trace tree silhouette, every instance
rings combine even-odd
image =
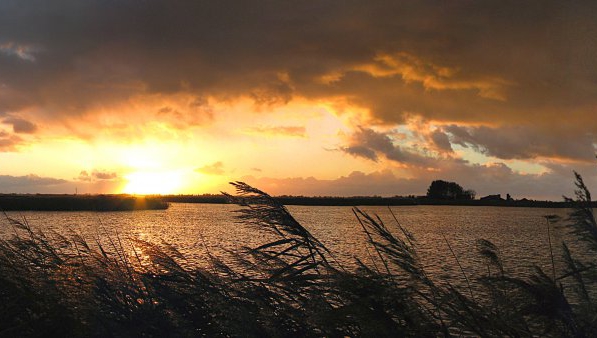
[[[432,182],[427,191],[427,197],[437,199],[446,199],[450,200],[461,199],[470,200],[474,199],[476,194],[474,190],[465,190],[458,184],[454,182],[449,182],[441,180],[436,180]]]

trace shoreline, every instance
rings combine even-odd
[[[509,207],[553,208],[571,208],[575,203],[562,201],[540,201],[524,199],[520,200],[449,200],[431,199],[423,197],[381,197],[377,196],[367,197],[315,197],[293,196],[278,196],[272,198],[284,205],[313,206],[404,206],[427,205],[450,206],[486,206]],[[162,197],[164,201],[178,203],[230,204],[224,195],[166,195]],[[597,202],[592,202],[591,207],[597,207]]]
[[[224,195],[139,195],[117,194],[94,195],[54,194],[0,194],[0,210],[5,211],[122,211],[145,210],[162,210],[167,209],[170,203],[231,204]],[[545,208],[572,208],[575,203],[563,201],[540,201],[524,199],[520,200],[449,200],[431,199],[423,197],[381,197],[377,196],[349,197],[315,197],[293,196],[272,197],[282,205],[311,206],[415,206],[419,205],[432,206],[479,206]],[[597,202],[592,202],[590,207],[597,207]]]
[[[158,210],[164,210],[170,207],[168,203],[158,196],[111,195],[92,195],[52,194],[0,194],[0,210],[5,211],[108,211]]]

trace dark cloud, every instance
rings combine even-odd
[[[225,172],[224,168],[224,164],[220,161],[219,161],[212,164],[206,165],[202,167],[195,169],[195,171],[201,173],[209,175],[223,175]]]
[[[93,172],[93,176],[98,179],[101,180],[112,180],[118,178],[118,176],[116,173],[112,172]]]
[[[0,193],[84,193],[114,193],[121,184],[121,180],[108,178],[100,179],[102,173],[95,175],[87,173],[87,176],[91,176],[94,178],[87,180],[82,180],[79,178],[73,181],[57,178],[40,176],[32,174],[20,176],[4,175],[0,175]]]
[[[405,149],[398,145],[396,145],[390,135],[362,127],[348,138],[348,146],[341,148],[342,151],[352,155],[366,158],[374,161],[378,160],[379,155],[382,155],[389,160],[404,164],[419,165],[428,165],[433,159],[420,155],[416,152]]]
[[[15,151],[17,150],[17,146],[21,144],[23,141],[23,139],[16,135],[0,130],[0,152],[6,152]]]
[[[270,106],[278,104],[285,104],[289,102],[292,98],[293,94],[293,90],[291,86],[287,81],[280,80],[270,83],[269,85],[257,88],[251,91],[250,96],[258,106]]]
[[[575,130],[543,131],[526,127],[517,126],[496,128],[484,127],[462,127],[453,125],[442,128],[451,135],[452,143],[458,144],[465,147],[470,147],[487,155],[503,159],[534,159],[538,157],[559,158],[574,160],[593,161],[595,152],[595,134],[587,133],[576,134]]]
[[[80,172],[80,173],[76,180],[86,182],[109,181],[115,180],[119,180],[120,178],[118,174],[114,172],[110,172],[94,170],[90,173],[84,170]]]
[[[352,145],[342,148],[343,151],[351,155],[358,157],[362,157],[376,162],[378,161],[378,157],[376,152],[372,149],[366,146],[364,146],[356,144],[352,144]]]
[[[66,99],[63,106],[128,95],[136,90],[119,85],[139,81],[155,92],[170,92],[190,89],[229,94],[255,94],[257,101],[266,103],[277,96],[287,101],[292,93],[317,95],[323,87],[315,87],[314,79],[339,71],[343,77],[332,86],[336,92],[347,94],[357,89],[350,78],[351,73],[367,73],[366,64],[385,71],[377,74],[378,86],[392,83],[390,90],[404,92],[404,84],[418,84],[422,90],[414,89],[418,94],[430,91],[414,103],[422,104],[440,91],[464,92],[464,96],[437,98],[454,103],[477,96],[489,99],[486,113],[494,116],[501,107],[495,98],[504,97],[521,108],[528,107],[594,103],[596,34],[596,4],[589,1],[566,4],[556,1],[514,3],[499,1],[472,2],[460,1],[440,5],[427,1],[303,2],[288,3],[241,1],[129,1],[117,2],[95,1],[83,2],[61,1],[3,1],[0,5],[0,30],[3,34],[1,45],[6,55],[0,62],[4,83],[32,94],[31,100],[39,103]],[[357,96],[364,102],[383,100],[365,88],[358,88]],[[393,107],[394,116],[412,110],[406,101]]]
[[[435,129],[430,135],[431,140],[433,145],[438,149],[443,152],[452,152],[453,150],[448,135],[445,134],[442,130],[438,129]]]
[[[0,191],[5,193],[20,192],[37,192],[54,187],[60,188],[69,182],[67,180],[46,177],[42,177],[30,174],[30,175],[20,176],[0,175]]]
[[[9,117],[3,120],[2,119],[2,123],[12,125],[13,131],[15,133],[20,133],[31,134],[36,132],[37,130],[37,126],[33,123],[24,119],[16,117]]]
[[[86,171],[81,171],[79,175],[76,179],[82,181],[90,181],[92,180],[92,176]]]
[[[242,96],[252,98],[258,106],[283,104],[295,97],[311,99],[342,97],[369,110],[375,123],[389,125],[402,124],[414,115],[443,124],[492,126],[468,132],[469,136],[455,141],[499,158],[531,158],[549,156],[577,159],[593,155],[589,144],[597,142],[597,124],[591,123],[597,111],[597,1],[524,1],[453,1],[446,3],[431,1],[320,1],[316,2],[208,1],[80,1],[4,0],[0,5],[0,111],[9,113],[31,108],[49,120],[81,115],[95,108],[126,101],[135,95],[186,93],[200,97],[214,97],[225,100]],[[401,163],[418,160],[399,147],[390,146],[381,138],[368,145],[356,144],[345,149],[348,153],[372,159],[381,154]],[[172,109],[161,115],[179,129],[204,121],[188,118],[209,112]],[[438,131],[431,139],[439,149],[450,150],[445,139]]]
[[[171,107],[166,106],[158,109],[155,115],[155,119],[166,123],[170,126],[176,129],[183,130],[192,127],[202,125],[210,121],[213,117],[212,111],[208,104],[201,104],[200,101],[194,100],[185,107],[181,107],[184,111]]]

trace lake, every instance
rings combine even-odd
[[[437,278],[458,281],[462,275],[446,242],[448,242],[468,275],[473,276],[486,273],[486,266],[476,251],[476,240],[482,238],[490,240],[500,248],[506,270],[519,275],[531,271],[529,267],[535,264],[550,272],[551,267],[545,215],[557,215],[566,218],[568,210],[562,209],[445,206],[402,206],[391,208],[401,224],[415,235],[420,259],[429,272]],[[26,219],[33,228],[42,230],[49,234],[53,232],[67,234],[74,231],[90,241],[97,238],[105,241],[106,237],[125,239],[136,238],[158,243],[170,243],[186,256],[184,264],[206,266],[207,252],[231,262],[231,253],[246,247],[255,247],[265,242],[271,235],[237,222],[234,211],[240,209],[236,205],[172,203],[170,209],[120,212],[8,212],[9,217]],[[335,259],[348,268],[355,267],[355,256],[366,262],[371,262],[371,254],[366,244],[366,238],[350,207],[337,207],[289,206],[288,208],[298,221],[333,252]],[[394,220],[387,207],[364,207],[363,210],[371,214],[378,214],[390,229],[398,231]],[[553,248],[557,260],[560,256],[561,241],[566,237],[564,229],[551,226]],[[0,229],[0,235],[5,237],[15,232],[3,218]]]

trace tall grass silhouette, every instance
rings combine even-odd
[[[172,246],[116,236],[103,236],[88,240],[77,234],[44,233],[33,229],[26,220],[4,216],[15,235],[0,240],[0,337],[66,336],[71,337],[197,337],[288,337],[393,336],[431,337],[442,336],[525,337],[529,336],[590,337],[597,333],[597,268],[594,263],[597,252],[597,225],[590,204],[591,196],[580,175],[576,174],[577,195],[569,218],[561,222],[547,215],[547,226],[564,226],[575,240],[583,241],[582,252],[575,252],[562,242],[564,267],[546,272],[537,267],[525,278],[507,274],[498,248],[489,241],[479,238],[475,247],[488,268],[485,275],[471,279],[461,270],[469,285],[463,288],[450,281],[436,281],[420,263],[416,238],[393,217],[391,228],[379,217],[354,207],[353,212],[365,236],[370,255],[368,261],[356,259],[356,269],[348,269],[334,259],[334,254],[291,215],[285,207],[266,193],[241,182],[235,182],[236,194],[225,196],[240,207],[236,214],[237,221],[271,235],[262,244],[232,253],[235,260],[229,263],[207,251],[207,260],[197,267],[183,264],[185,257]]]

